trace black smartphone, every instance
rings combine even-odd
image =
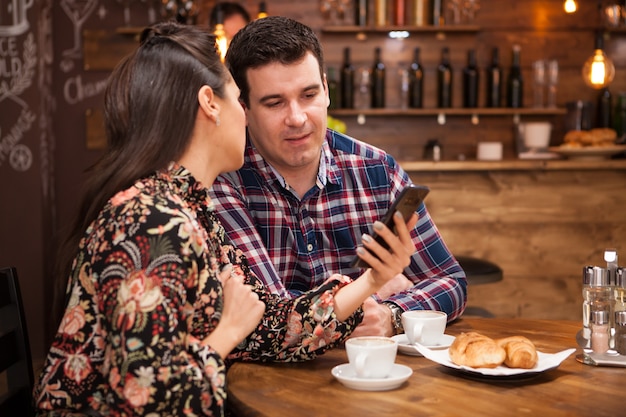
[[[426,197],[430,190],[427,186],[411,184],[403,189],[384,216],[380,221],[383,223],[395,233],[395,226],[393,218],[396,211],[401,211],[405,222],[409,220],[411,216],[419,207]],[[350,265],[353,267],[367,268],[371,267],[357,255]],[[372,237],[380,244],[384,247],[389,248],[384,239],[373,232]]]

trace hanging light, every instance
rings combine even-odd
[[[564,4],[563,6],[566,13],[573,13],[577,11],[578,5],[576,1],[577,0],[565,0]]]
[[[224,62],[225,57],[228,47],[228,41],[225,32],[223,22],[223,12],[221,7],[218,3],[217,7],[216,23],[214,33],[216,41],[222,62]]]
[[[260,1],[259,4],[259,9],[257,17],[257,19],[261,19],[266,17],[268,16],[266,2],[264,1]]]
[[[589,86],[595,89],[601,89],[607,87],[613,80],[615,73],[615,67],[611,59],[606,54],[603,49],[603,35],[600,31],[596,34],[594,55],[587,59],[583,66],[582,73],[585,83]]]

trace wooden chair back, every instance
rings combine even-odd
[[[32,393],[34,382],[34,378],[30,346],[16,268],[11,267],[0,268],[0,416],[34,416],[32,405]]]

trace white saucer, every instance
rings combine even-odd
[[[332,375],[344,385],[349,388],[357,390],[368,391],[383,391],[395,389],[403,384],[413,373],[412,369],[406,366],[399,364],[394,364],[390,375],[386,378],[376,379],[358,378],[354,369],[348,362],[334,367],[331,371]]]
[[[412,356],[422,356],[415,346],[410,343],[406,335],[406,334],[399,334],[391,337],[398,343],[398,349],[401,353]],[[455,338],[453,335],[444,334],[438,343],[434,345],[430,346],[425,346],[432,350],[436,350],[445,349],[451,345]]]

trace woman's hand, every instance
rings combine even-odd
[[[226,267],[219,277],[223,287],[223,298],[224,306],[219,323],[211,334],[205,338],[203,342],[209,345],[224,358],[246,337],[254,330],[259,323],[265,311],[265,304],[261,301],[256,293],[252,291],[252,286],[244,283],[244,276],[232,272],[232,267]]]

